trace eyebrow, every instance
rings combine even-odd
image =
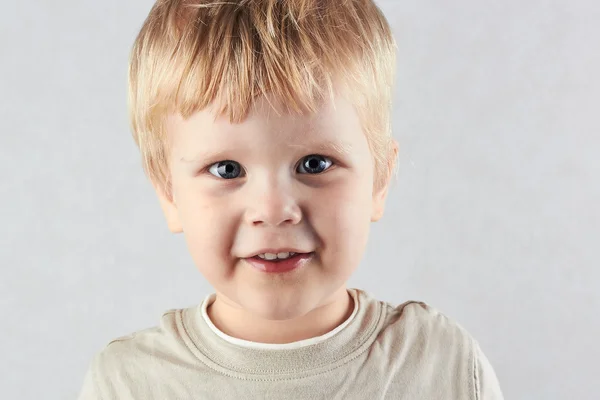
[[[352,149],[352,144],[332,141],[324,141],[322,142],[298,144],[288,144],[289,147],[304,148],[314,151],[332,152],[341,155],[348,155]],[[203,152],[199,153],[192,159],[188,160],[183,157],[181,157],[180,161],[186,163],[191,163],[208,158],[218,158],[222,153],[224,157],[225,151],[220,151],[218,152]]]
[[[301,144],[290,144],[289,147],[297,147],[311,149],[316,149],[317,151],[332,152],[344,155],[349,154],[352,148],[352,144],[332,141],[324,141],[324,142]]]
[[[184,159],[186,158],[181,156],[180,161],[184,163],[193,163],[209,158],[215,158],[219,156],[221,154],[225,152],[221,151],[218,151],[220,152],[203,152],[197,153],[195,157],[191,159]]]

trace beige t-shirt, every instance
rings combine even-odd
[[[218,330],[209,319],[206,309],[216,296],[213,292],[201,304],[187,308],[170,310],[163,314],[159,326],[142,330],[114,340],[94,356],[85,377],[79,400],[110,399],[170,400],[181,399],[265,400],[272,399],[411,399],[447,399],[499,400],[504,399],[495,373],[476,340],[458,324],[423,302],[409,301],[397,306],[378,300],[362,289],[347,289],[354,299],[354,312],[344,323],[322,336],[286,344],[262,344],[234,338]]]

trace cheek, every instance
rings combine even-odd
[[[318,234],[323,242],[328,257],[334,257],[340,261],[350,258],[354,260],[360,257],[365,248],[369,233],[371,212],[371,197],[369,191],[364,189],[365,185],[358,182],[354,185],[347,185],[330,192],[328,196],[322,197],[319,215],[315,215],[314,224]]]
[[[222,270],[223,260],[229,259],[235,225],[227,206],[223,202],[215,201],[199,196],[189,196],[182,203],[179,208],[186,242],[191,255],[199,270],[209,275],[212,270]]]

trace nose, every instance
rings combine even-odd
[[[264,185],[258,189],[258,193],[256,196],[248,195],[246,201],[248,205],[246,211],[245,218],[247,223],[251,225],[257,225],[278,226],[282,224],[297,224],[301,221],[302,213],[297,200],[291,190],[283,185],[278,185],[272,182],[270,184]]]

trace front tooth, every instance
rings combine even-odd
[[[277,258],[277,255],[272,253],[265,253],[265,259],[269,260],[273,260]]]
[[[289,252],[281,252],[277,254],[277,257],[281,259],[284,258],[288,258],[290,254]]]

